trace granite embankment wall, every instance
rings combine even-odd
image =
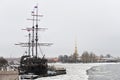
[[[18,77],[18,71],[0,71],[0,80],[18,80],[19,75]]]

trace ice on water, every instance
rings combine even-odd
[[[54,76],[50,77],[45,77],[37,79],[35,80],[88,80],[88,75],[86,74],[86,70],[90,69],[91,67],[101,65],[97,63],[91,64],[85,64],[81,63],[73,64],[64,64],[58,63],[53,65],[63,67],[65,67],[67,71],[67,74],[63,75]]]
[[[93,67],[90,69],[88,71],[89,78],[87,79],[92,80],[120,80],[120,63],[114,63],[106,65],[105,65]]]

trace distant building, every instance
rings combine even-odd
[[[59,62],[59,59],[55,57],[56,58],[48,58],[48,62],[50,63],[54,63]]]
[[[119,62],[119,59],[111,57],[109,58],[102,58],[98,61],[101,62]]]

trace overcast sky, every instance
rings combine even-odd
[[[75,38],[77,39],[78,53],[81,55],[84,51],[93,52],[99,55],[101,54],[106,55],[106,54],[110,54],[114,56],[120,56],[120,0],[1,0],[0,3],[0,56],[9,57],[19,57],[24,54],[24,52],[26,49],[19,46],[15,46],[14,44],[20,42],[26,42],[28,38],[24,36],[27,35],[27,32],[21,30],[22,28],[31,27],[32,25],[31,21],[27,21],[26,19],[31,17],[31,12],[36,4],[37,2],[39,5],[39,13],[43,14],[45,16],[41,18],[40,17],[41,21],[39,23],[39,27],[43,27],[48,28],[48,30],[44,32],[40,32],[39,34],[40,38],[40,41],[45,42],[51,42],[55,44],[50,47],[42,47],[43,51],[46,55],[48,57],[52,57],[60,55],[60,54],[65,55],[65,54],[69,55],[73,54],[74,50]]]

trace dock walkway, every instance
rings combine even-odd
[[[18,77],[18,71],[0,71],[0,80],[18,80],[19,75]]]

